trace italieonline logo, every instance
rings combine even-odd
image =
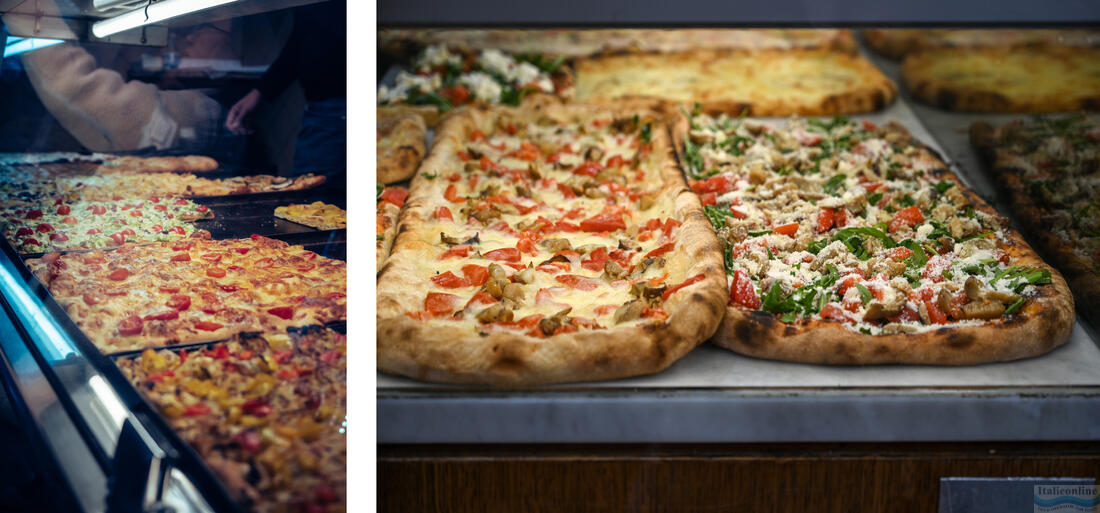
[[[1100,513],[1100,495],[1098,495],[1098,486],[1092,485],[1034,485],[1034,513],[1041,513],[1055,512],[1062,513]]]

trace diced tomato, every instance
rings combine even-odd
[[[215,278],[221,278],[226,275],[226,271],[222,268],[211,266],[206,269],[206,275]]]
[[[887,251],[886,253],[888,257],[898,262],[900,262],[911,256],[914,252],[908,248],[904,247],[896,247]]]
[[[836,213],[835,209],[829,208],[822,208],[818,215],[817,222],[815,229],[817,233],[823,233],[832,228],[836,221]]]
[[[456,245],[447,251],[442,254],[439,259],[441,260],[453,257],[468,257],[471,247],[470,245],[460,244],[462,245]]]
[[[667,243],[645,254],[644,258],[657,257],[666,254],[674,249],[676,243]]]
[[[129,228],[128,228],[121,230],[119,233],[125,236],[132,236],[136,235],[136,233],[133,229]]]
[[[483,132],[478,129],[476,129],[471,132],[470,137],[470,141],[487,141],[487,136]]]
[[[919,313],[913,306],[907,303],[899,314],[892,316],[888,316],[887,319],[890,322],[911,322],[920,321]]]
[[[132,315],[123,319],[118,323],[117,328],[119,335],[126,336],[130,336],[140,334],[143,329],[143,321],[138,315]]]
[[[723,174],[711,177],[704,180],[696,181],[691,184],[692,189],[698,194],[709,193],[724,194],[736,189],[736,180],[730,175]]]
[[[779,234],[794,237],[797,232],[799,227],[799,223],[790,223],[783,225],[777,226],[773,228],[773,232]]]
[[[133,217],[143,217],[143,216],[142,212],[138,210],[135,210],[130,212],[130,216]]]
[[[462,271],[469,283],[474,286],[480,286],[485,284],[489,277],[487,267],[471,264],[462,267]]]
[[[37,225],[36,231],[40,233],[47,233],[53,231],[54,229],[51,224],[45,223],[41,223]]]
[[[738,219],[746,219],[749,215],[735,207],[731,206],[730,210],[734,217]]]
[[[93,205],[89,208],[91,209],[93,214],[96,215],[100,215],[105,214],[107,210],[105,206],[101,205]]]
[[[191,300],[190,296],[186,295],[174,295],[166,302],[166,306],[179,310],[187,310],[191,305]]]
[[[213,263],[219,262],[223,257],[223,255],[216,253],[207,253],[209,254],[200,255],[202,259],[208,262]]]
[[[45,214],[40,210],[34,209],[28,211],[25,215],[25,219],[36,219],[40,218]]]
[[[837,208],[835,214],[835,226],[838,228],[842,228],[846,227],[849,223],[849,211],[845,208]]]
[[[451,212],[448,208],[444,206],[439,206],[435,211],[434,215],[435,219],[440,220],[446,219],[447,220],[453,221],[453,217]]]
[[[873,182],[867,183],[862,184],[866,191],[870,193],[874,192],[885,185],[883,182]]]
[[[154,210],[165,212],[169,209],[168,208],[167,206],[163,204],[158,204],[153,206]]]
[[[154,232],[158,232],[163,231],[163,227],[159,224],[155,224],[150,227],[150,230]]]
[[[267,313],[285,320],[291,319],[294,315],[294,311],[293,307],[285,306],[281,306],[279,307],[275,307],[267,310]]]
[[[22,227],[17,230],[16,235],[18,237],[26,236],[28,235],[32,235],[35,233],[34,230],[28,227]]]
[[[317,265],[311,263],[307,263],[296,267],[296,269],[300,272],[307,272],[315,268],[316,266]]]
[[[68,215],[71,211],[71,207],[68,205],[62,205],[57,208],[57,211],[56,211],[58,215]]]
[[[535,244],[533,240],[527,239],[521,239],[517,244],[516,248],[522,252],[532,255],[537,255],[538,251]]]
[[[486,292],[478,291],[467,303],[464,307],[468,307],[474,304],[493,304],[499,301],[494,298]]]
[[[708,192],[701,195],[700,198],[702,205],[706,206],[709,205],[715,205],[717,198],[717,193],[713,192]]]
[[[872,122],[868,120],[864,120],[863,119],[862,124],[863,129],[868,131],[872,131],[876,129],[876,125]]]
[[[185,408],[184,415],[190,417],[205,415],[210,413],[210,408],[204,404],[200,403],[197,403],[189,405]]]
[[[239,286],[231,284],[226,285],[220,285],[219,288],[224,291],[230,293],[238,291],[242,289]],[[237,266],[232,266],[229,268],[236,267]]]
[[[555,280],[572,288],[584,291],[589,291],[594,290],[599,287],[602,282],[596,279],[586,277],[577,275],[561,275],[555,276]]]
[[[911,227],[923,222],[925,217],[917,206],[911,206],[900,210],[895,214],[889,225],[889,230],[891,233],[895,232],[903,226],[907,226]]]
[[[425,299],[425,310],[434,315],[441,315],[451,313],[460,299],[458,296],[452,294],[432,292],[429,292]]]
[[[456,275],[452,271],[448,271],[431,277],[431,281],[437,286],[445,288],[457,288],[466,287],[471,285],[470,281]]]
[[[609,168],[614,167],[620,167],[626,165],[628,162],[620,155],[615,155],[608,159],[605,166]]]
[[[667,301],[671,295],[681,289],[701,281],[705,278],[705,274],[699,274],[685,280],[685,281],[666,290],[662,295],[662,301]]]
[[[82,298],[85,303],[90,306],[94,306],[95,304],[99,304],[104,299],[100,295],[92,293],[84,293]]]
[[[847,312],[833,304],[826,304],[821,310],[820,314],[823,319],[833,320],[843,322],[850,322],[852,319]]]
[[[522,256],[519,250],[515,248],[501,248],[499,249],[493,250],[483,253],[484,257],[494,261],[517,262],[521,262]]]
[[[577,197],[571,188],[565,185],[557,182],[556,187],[563,196],[568,199],[576,198]]]
[[[761,300],[756,294],[751,280],[748,275],[744,270],[738,269],[734,275],[730,291],[730,303],[740,305],[752,309],[759,309],[761,305]]]
[[[924,301],[931,324],[943,324],[947,323],[947,315],[938,306],[935,301],[928,300]]]
[[[70,240],[64,233],[58,232],[50,235],[49,239],[53,241],[64,242]]]
[[[159,320],[163,321],[168,320],[178,319],[179,315],[179,310],[172,309],[167,311],[155,314],[146,315],[143,319],[145,321],[155,320]]]
[[[510,155],[518,159],[528,161],[535,161],[541,154],[537,146],[528,141],[523,141],[520,148],[511,153]]]
[[[215,322],[205,321],[199,321],[193,324],[196,329],[206,331],[215,331],[222,328],[223,325]]]
[[[863,303],[861,297],[857,296],[844,296],[842,303],[842,307],[846,310],[850,312],[854,312],[858,311],[861,307]]]
[[[191,259],[188,253],[178,253],[173,255],[170,259],[170,261],[175,262],[186,262],[191,260]]]
[[[463,198],[457,195],[457,189],[454,184],[450,184],[446,189],[444,194],[444,198],[448,201],[453,202],[464,202],[466,198]]]
[[[125,243],[125,235],[124,235],[120,233],[110,234],[110,238],[114,241],[116,245],[121,245]]]
[[[626,230],[626,225],[621,216],[617,215],[599,215],[592,218],[580,221],[580,230],[587,232],[609,232],[619,230]]]
[[[402,187],[386,187],[383,191],[380,197],[381,200],[386,201],[399,207],[403,207],[406,200],[409,194],[408,190]]]
[[[451,102],[455,106],[461,105],[469,101],[471,97],[471,94],[467,87],[461,84],[454,85],[445,87],[439,90],[439,95]]]
[[[31,238],[27,238],[20,243],[25,246],[34,245],[40,245],[40,243],[36,240],[38,239]]]
[[[115,281],[120,281],[124,280],[130,276],[129,270],[125,268],[117,268],[108,274],[108,278]]]
[[[572,172],[573,174],[583,176],[594,177],[604,168],[597,162],[586,161],[577,166]]]

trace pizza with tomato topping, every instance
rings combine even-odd
[[[38,184],[36,190],[47,196],[59,196],[69,200],[102,201],[126,198],[139,198],[154,195],[180,197],[202,197],[300,190],[319,186],[325,182],[325,176],[306,174],[294,177],[284,177],[269,175],[254,175],[225,178],[206,178],[187,173],[183,174],[169,173],[141,174],[99,173],[91,176],[58,177],[46,183]]]
[[[209,157],[196,155],[143,157],[133,156],[120,156],[108,154],[83,154],[62,152],[50,153],[10,153],[0,154],[0,173],[20,169],[36,169],[58,176],[86,175],[100,173],[138,173],[177,172],[207,172],[219,169],[217,161]]]
[[[837,117],[831,120],[793,119],[783,125],[695,113],[680,118],[674,131],[690,181],[723,245],[729,292],[727,313],[713,341],[719,345],[750,356],[803,362],[841,364],[904,363],[961,365],[1022,358],[1042,354],[1066,342],[1074,322],[1074,304],[1062,276],[1042,261],[1014,229],[898,124],[882,126]]]
[[[419,113],[393,108],[377,108],[376,133],[377,144],[376,155],[376,176],[379,183],[387,184],[407,180],[412,177],[426,153],[426,129],[423,117]]]
[[[186,200],[151,196],[144,200],[123,200],[99,202],[66,202],[59,199],[48,202],[35,201],[0,204],[0,223],[8,240],[21,254],[113,247],[129,242],[169,241],[187,238],[210,238],[210,232],[196,228],[194,221],[214,217],[211,208]]]
[[[383,263],[389,255],[396,233],[399,215],[410,192],[406,188],[397,186],[385,187],[378,183],[378,192],[376,200],[376,269],[381,269]]]
[[[250,239],[208,240],[186,240],[139,245],[126,244],[109,251],[95,250],[84,253],[48,253],[40,258],[26,260],[27,265],[99,349],[110,352],[223,339],[236,333],[277,331],[289,326],[313,325],[346,319],[346,263],[273,239],[255,235]]]
[[[1057,29],[999,29],[863,29],[862,34],[869,47],[879,53],[892,59],[900,59],[909,54],[931,49],[955,48],[960,49],[987,48],[1087,47],[1100,47],[1100,31],[1092,30]]]
[[[512,55],[494,48],[483,49],[479,52],[452,52],[444,45],[427,47],[412,60],[411,71],[399,71],[392,85],[385,84],[378,87],[378,104],[419,112],[429,126],[435,126],[443,114],[462,106],[475,105],[485,106],[498,104],[516,106],[523,104],[528,96],[555,95],[561,98],[569,98],[573,96],[572,78],[562,58],[550,59],[537,55]]]
[[[601,56],[578,60],[575,64],[578,101],[605,102],[633,98],[654,98],[690,107],[693,102],[701,102],[705,112],[738,115],[743,112],[755,116],[822,115],[876,111],[894,102],[897,86],[871,63],[857,53],[820,50],[764,50],[758,51],[702,50],[676,54],[632,54]]]
[[[657,372],[684,355],[713,332],[721,315],[725,294],[720,249],[695,197],[684,185],[666,130],[653,115],[583,106],[558,106],[535,109],[484,109],[457,113],[445,120],[428,157],[414,179],[391,255],[382,268],[377,283],[377,351],[380,370],[424,380],[509,385],[605,379]]]
[[[1044,116],[1010,122],[996,127],[982,121],[971,126],[971,139],[996,177],[995,181],[1007,194],[1010,205],[1028,236],[1065,275],[1076,294],[1078,309],[1095,322],[1100,322],[1100,203],[1097,192],[1100,182],[1100,171],[1096,164],[1100,156],[1100,122],[1096,117],[1082,114],[1062,117]]]
[[[346,337],[328,329],[301,334],[268,334],[245,337],[204,348],[171,351],[147,349],[139,357],[117,359],[120,370],[159,411],[184,441],[191,445],[224,484],[229,493],[249,511],[261,512],[314,511],[343,511],[346,494],[346,437],[343,427],[346,416]]]
[[[346,212],[337,206],[316,201],[309,204],[294,204],[275,207],[274,216],[283,219],[322,230],[346,229]]]

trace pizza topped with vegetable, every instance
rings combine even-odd
[[[838,363],[904,362],[923,363],[966,363],[1017,358],[1040,353],[1066,341],[1073,322],[1073,308],[1063,280],[1036,256],[1014,230],[898,125],[879,126],[838,117],[826,121],[794,119],[781,126],[723,116],[715,118],[697,113],[682,118],[677,130],[691,186],[700,196],[707,216],[723,244],[731,308],[717,336],[718,343],[745,353],[795,360]],[[972,335],[982,328],[999,332],[980,340]],[[793,335],[803,329],[807,340]]]
[[[10,202],[0,208],[0,223],[8,240],[22,253],[26,253],[115,247],[128,242],[144,242],[167,241],[189,238],[210,238],[209,232],[196,228],[194,221],[214,216],[211,208],[188,200],[152,196],[139,200],[121,200],[97,202],[78,201]]]
[[[971,126],[971,140],[979,148],[996,175],[996,182],[1007,192],[1010,204],[1029,236],[1068,278],[1079,299],[1079,309],[1094,318],[1100,318],[1100,249],[1100,204],[1097,193],[1100,182],[1100,169],[1095,165],[1100,157],[1100,125],[1095,116],[1079,115],[1066,116],[1038,116],[1025,120],[1018,120],[996,127],[983,122]]]
[[[486,49],[478,53],[453,53],[444,45],[427,46],[412,62],[412,71],[399,71],[393,88],[384,84],[378,88],[378,103],[435,106],[441,113],[472,102],[518,106],[526,95],[535,92],[568,96],[570,92],[569,74],[562,67],[564,58],[547,59],[537,55],[510,55],[497,49]]]
[[[583,107],[558,107],[549,109],[472,111],[446,120],[429,157],[414,180],[395,245],[378,282],[379,360],[381,369],[431,380],[502,383],[527,383],[606,378],[655,371],[666,366],[709,335],[717,321],[722,293],[720,254],[695,199],[686,189],[674,163],[666,130],[652,115],[609,111]]]

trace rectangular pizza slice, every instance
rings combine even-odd
[[[576,105],[528,109],[471,109],[448,118],[436,137],[429,156],[414,179],[392,253],[380,271],[377,286],[377,348],[379,369],[424,380],[509,385],[607,379],[656,372],[668,366],[712,334],[722,314],[725,290],[720,249],[695,197],[686,187],[674,157],[667,132],[653,115]]]
[[[896,85],[859,54],[824,50],[772,50],[750,51],[709,50],[686,53],[609,55],[578,60],[575,64],[577,101],[599,102],[638,97],[656,98],[683,105],[700,102],[705,112],[738,115],[743,112],[753,116],[823,115],[876,111],[893,102],[896,96]]]
[[[1010,225],[948,170],[945,165],[898,124],[879,126],[838,118],[827,121],[792,119],[783,126],[696,113],[682,115],[675,128],[675,137],[692,184],[724,246],[730,293],[726,315],[713,341],[719,345],[750,356],[803,362],[841,364],[906,363],[957,365],[1016,359],[1044,353],[1066,342],[1074,322],[1073,301],[1062,275],[1045,264]]]
[[[346,319],[346,263],[276,240],[256,235],[249,239],[209,240],[188,240],[140,245],[127,244],[110,251],[95,250],[85,253],[48,253],[40,258],[26,260],[26,264],[97,347],[105,353],[182,343],[220,340],[237,333],[281,330],[288,326],[307,326]]]
[[[1077,297],[1078,310],[1095,323],[1100,321],[1100,200],[1096,192],[1100,185],[1100,169],[1096,164],[1100,154],[1100,123],[1095,116],[1081,115],[1063,116],[1046,116],[1011,122],[995,127],[983,122],[971,125],[971,139],[996,177],[995,181],[1007,194],[1010,206],[1028,236],[1039,248],[1066,276]]]

